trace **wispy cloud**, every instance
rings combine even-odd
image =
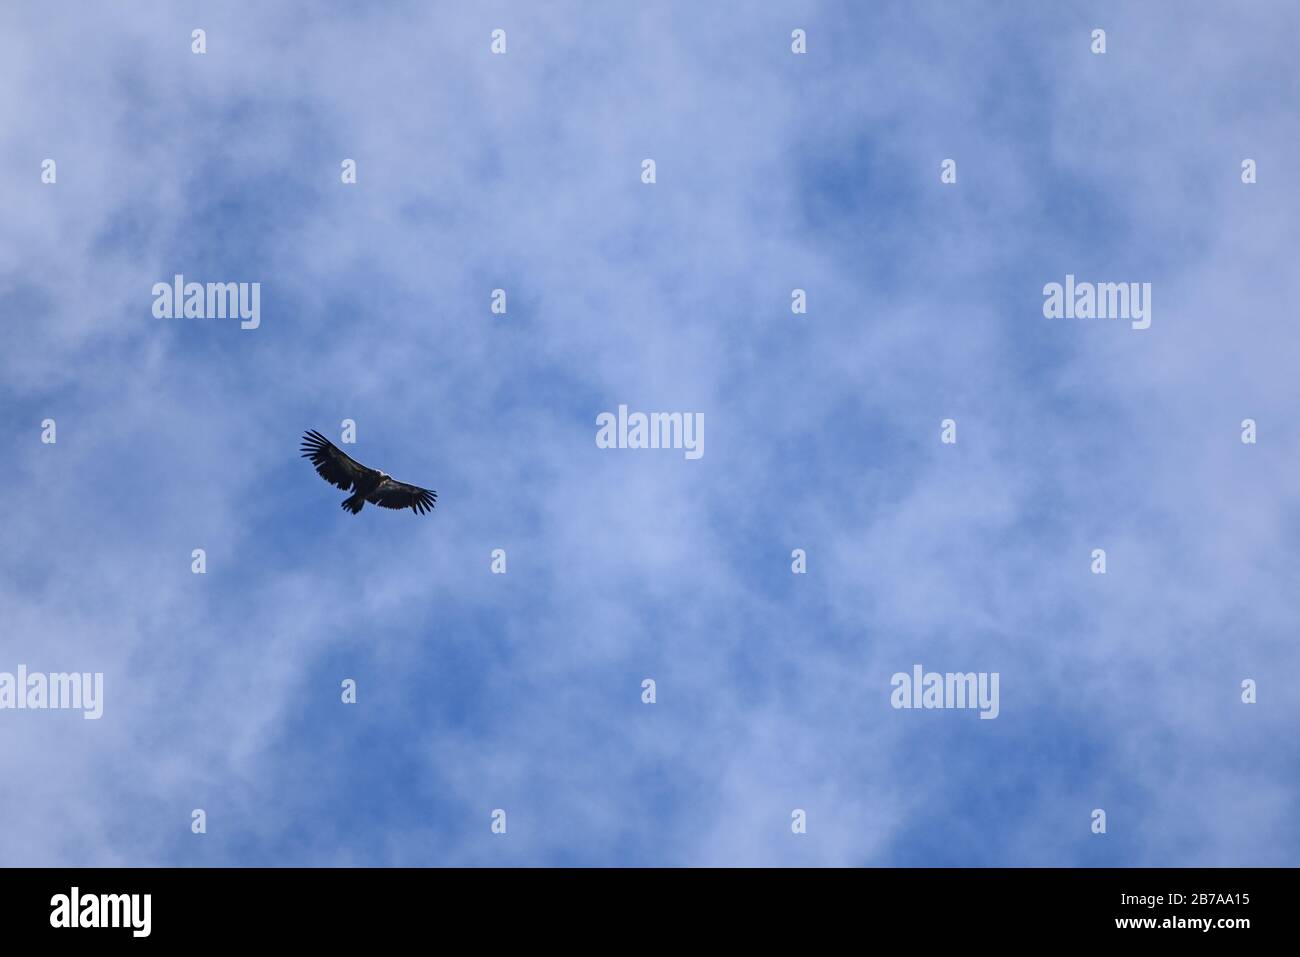
[[[1297,571],[1294,279],[1296,203],[1287,186],[1295,83],[1282,3],[1244,12],[1168,4],[1050,11],[1037,4],[817,5],[756,11],[750,5],[354,7],[132,5],[130,10],[18,3],[0,15],[0,207],[0,303],[7,318],[0,396],[10,506],[0,558],[0,667],[105,672],[104,719],[0,711],[0,745],[17,770],[0,781],[0,861],[18,864],[1295,864],[1296,657],[1290,596]],[[440,492],[434,515],[346,514],[295,452],[303,428],[332,432],[356,419],[358,458]],[[1068,274],[1154,284],[1152,329],[1043,318],[1041,287]],[[595,415],[619,406],[702,412],[709,425],[704,457],[597,449]],[[150,287],[180,271],[199,280],[262,282],[262,327],[152,318]],[[917,663],[941,671],[999,671],[1001,715],[891,710],[889,676]],[[790,53],[792,28],[808,30],[809,54]],[[1258,445],[1239,442],[1244,417],[1259,421]],[[1104,57],[1087,52],[1095,26],[1110,37]],[[808,315],[790,314],[792,289],[808,291]],[[1244,157],[1259,161],[1258,184],[1238,180]],[[790,574],[791,549],[807,550],[808,574]],[[495,27],[510,35],[505,57],[488,52]],[[494,287],[508,291],[506,316],[488,311]],[[193,28],[207,29],[208,54],[189,52]],[[1107,575],[1089,573],[1092,549],[1107,550]],[[1259,704],[1239,702],[1246,677],[1259,681]],[[507,835],[489,832],[492,809],[508,811]],[[507,550],[508,574],[491,574],[491,549]],[[44,158],[58,160],[58,184],[40,184]],[[358,681],[358,704],[339,703],[345,677]],[[1096,807],[1108,810],[1107,835],[1088,831]],[[44,418],[58,421],[58,444],[40,444]],[[939,184],[943,159],[957,160],[957,184]],[[339,183],[344,158],[357,160],[357,185]],[[957,420],[958,443],[939,442],[942,419]],[[209,832],[190,833],[190,810],[202,807]],[[206,549],[207,574],[191,574],[192,549]],[[657,160],[657,184],[640,183],[644,158]]]

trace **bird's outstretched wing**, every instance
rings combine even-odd
[[[430,511],[434,508],[437,496],[435,492],[395,480],[387,477],[366,499],[369,503],[392,509],[400,509],[410,507],[417,515]]]
[[[319,432],[312,430],[304,433],[301,449],[304,457],[309,458],[320,476],[342,490],[349,491],[356,487],[359,479],[368,476],[375,477],[379,473],[360,464],[335,446]]]

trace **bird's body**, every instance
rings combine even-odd
[[[386,473],[360,464],[335,446],[319,432],[312,430],[304,434],[302,446],[303,457],[309,458],[320,476],[338,488],[354,493],[341,503],[343,508],[354,514],[359,514],[366,502],[392,509],[410,508],[416,514],[433,510],[437,497],[435,492],[395,480]]]

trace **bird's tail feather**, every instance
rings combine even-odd
[[[365,498],[358,493],[354,493],[353,495],[346,499],[341,503],[341,507],[349,511],[354,515],[359,513],[362,509],[365,503]]]

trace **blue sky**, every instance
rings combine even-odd
[[[9,500],[0,553],[0,669],[104,672],[104,718],[0,710],[0,863],[46,865],[1295,865],[1300,861],[1295,616],[1300,520],[1295,305],[1296,8],[1289,3],[471,4],[17,4],[0,11],[0,317],[0,430]],[[344,418],[357,422],[356,458],[439,492],[433,516],[367,509],[354,519],[297,453],[305,428],[337,438]],[[180,272],[193,280],[261,282],[261,326],[153,318],[151,286]],[[1000,673],[1000,716],[890,708],[890,676],[913,667]],[[1153,284],[1152,326],[1044,319],[1042,287],[1065,277]],[[595,418],[616,408],[704,413],[706,454],[597,449]],[[808,315],[790,314],[791,289],[807,289]],[[791,549],[807,550],[808,574],[790,574]],[[942,419],[958,421],[957,445],[939,443]],[[1092,549],[1107,550],[1107,575],[1089,573]],[[342,159],[358,161],[358,183],[339,183]],[[358,681],[358,704],[339,702],[344,677]],[[507,290],[507,315],[490,314],[492,289]],[[792,29],[807,30],[808,54],[791,54]],[[1107,30],[1107,54],[1089,52],[1092,29]],[[508,574],[490,574],[494,548],[507,550]],[[1239,441],[1245,417],[1258,421],[1258,444]],[[190,53],[192,29],[207,30],[207,54]],[[1240,702],[1242,679],[1258,681],[1258,703]],[[207,811],[207,834],[190,833],[192,809]],[[507,30],[508,53],[489,53],[495,28]],[[40,183],[43,159],[57,160],[57,184]],[[40,443],[43,419],[57,420],[57,444]],[[1092,809],[1106,809],[1107,834],[1090,832]],[[1258,183],[1241,183],[1242,159],[1258,162]],[[793,808],[807,811],[807,834],[790,832]],[[192,575],[190,550],[202,547],[209,570]],[[939,183],[945,158],[957,160],[957,183]]]

